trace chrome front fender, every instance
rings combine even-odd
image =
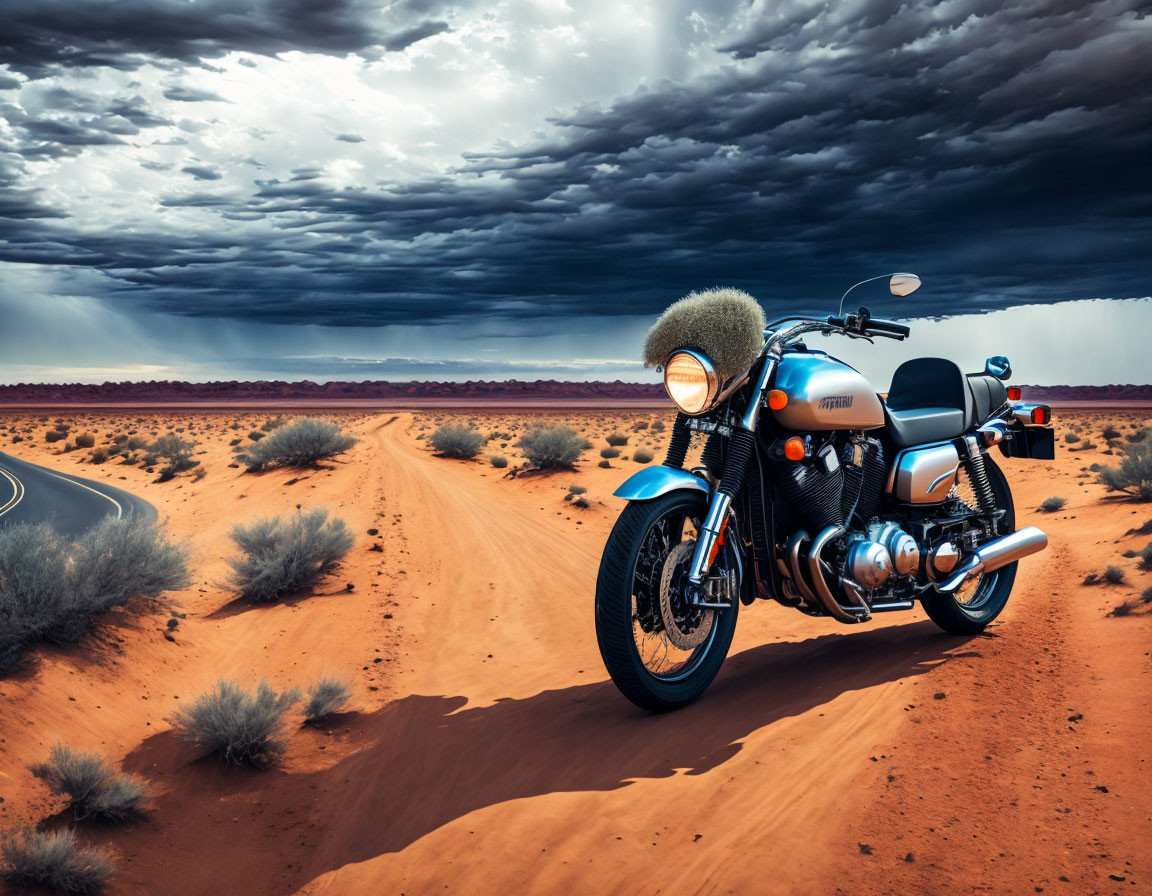
[[[628,500],[637,501],[652,500],[674,490],[686,489],[699,491],[708,496],[711,491],[709,484],[701,477],[682,469],[665,466],[654,466],[643,469],[629,478],[614,492],[614,496]]]

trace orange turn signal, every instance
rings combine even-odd
[[[798,461],[803,459],[806,453],[806,449],[804,441],[801,437],[792,437],[787,440],[784,445],[784,456],[789,460],[794,461]]]
[[[1022,389],[1016,385],[1012,387],[1008,387],[1007,394],[1008,399],[1012,401],[1018,401],[1022,399]]]
[[[778,411],[786,407],[788,403],[788,396],[784,391],[777,389],[769,390],[768,397],[768,405],[771,410]]]

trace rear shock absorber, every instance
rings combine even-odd
[[[985,456],[974,443],[974,439],[968,439],[968,454],[965,464],[971,485],[981,512],[990,513],[996,511],[996,503],[995,498],[985,465]]]

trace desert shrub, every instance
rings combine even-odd
[[[81,433],[76,436],[75,441],[76,448],[90,448],[94,446],[95,438],[91,433]]]
[[[1078,442],[1081,440],[1080,436],[1073,432],[1070,432],[1065,434],[1064,438],[1065,442],[1070,444]]]
[[[92,450],[89,459],[91,463],[97,465],[105,463],[108,458],[108,454],[106,450],[102,448]]]
[[[325,677],[316,682],[309,688],[308,697],[304,712],[306,722],[315,723],[340,710],[347,702],[351,695],[351,690],[347,684],[335,678]]]
[[[97,849],[78,845],[73,830],[46,832],[24,829],[8,832],[0,838],[0,857],[3,861],[3,875],[15,884],[40,886],[60,893],[82,895],[102,891],[112,873],[113,865],[107,853]]]
[[[283,734],[284,713],[300,699],[299,690],[293,689],[278,694],[262,679],[253,692],[243,690],[236,681],[220,679],[213,690],[197,698],[188,705],[177,710],[171,720],[181,741],[204,748],[227,762],[240,765],[266,766],[285,750],[286,744]]]
[[[620,433],[612,433],[607,436],[606,440],[609,446],[616,447],[620,447],[626,445],[628,441],[628,436]]]
[[[1103,429],[1101,434],[1104,439],[1109,441],[1120,438],[1121,432],[1113,425],[1109,424]]]
[[[508,461],[506,457],[498,455],[493,455],[489,457],[489,461],[492,467],[500,469],[506,468],[508,465]]]
[[[1141,442],[1127,445],[1124,449],[1124,455],[1118,467],[1105,467],[1100,470],[1099,481],[1108,489],[1133,495],[1141,500],[1152,500],[1152,440],[1146,440]]]
[[[598,467],[603,468],[609,468],[612,466],[608,460],[602,460],[598,463]]]
[[[1112,609],[1109,613],[1109,616],[1120,617],[1128,616],[1134,608],[1134,603],[1129,601],[1124,601]]]
[[[275,467],[315,467],[319,461],[334,457],[347,451],[357,443],[356,438],[344,432],[338,425],[319,418],[305,417],[278,428],[265,438],[245,451],[242,457],[249,473]]]
[[[638,463],[645,464],[652,462],[654,456],[652,452],[645,449],[637,449],[633,455],[633,460]]]
[[[0,669],[12,663],[29,644],[41,640],[56,643],[73,643],[84,634],[92,617],[136,598],[158,598],[165,592],[185,587],[188,583],[185,546],[167,541],[161,528],[135,520],[106,517],[74,541],[68,541],[47,524],[17,524],[0,530]]]
[[[261,426],[262,431],[267,432],[273,431],[285,425],[286,422],[282,416],[277,416],[276,418],[270,419]]]
[[[617,458],[621,455],[619,449],[608,447],[610,448],[605,448],[600,451],[600,456],[603,458],[610,459]]]
[[[1152,570],[1152,542],[1138,552],[1134,552],[1134,556],[1139,556],[1141,560],[1140,567],[1145,570]]]
[[[653,422],[650,428],[652,432],[662,432],[665,430],[666,426],[664,422],[660,420]]]
[[[633,425],[632,430],[637,432],[649,429],[649,422],[642,420],[637,422]]]
[[[1052,513],[1063,509],[1066,504],[1066,499],[1061,497],[1051,497],[1043,501],[1039,507],[1039,512]]]
[[[532,465],[539,469],[556,469],[571,468],[579,458],[581,451],[584,450],[585,442],[577,433],[568,427],[556,426],[535,429],[527,433],[517,442],[517,446]]]
[[[147,448],[149,456],[165,459],[169,462],[162,472],[168,480],[178,473],[183,472],[197,466],[199,462],[192,458],[192,452],[198,443],[188,441],[173,433],[169,433],[160,437]]]
[[[575,496],[584,494],[587,492],[587,488],[580,485],[574,484],[569,486],[568,492],[571,496]]]
[[[1146,429],[1141,429],[1125,435],[1125,439],[1130,443],[1138,443],[1144,441],[1148,432]]]
[[[336,518],[329,520],[327,509],[315,509],[298,513],[287,520],[281,517],[261,518],[248,525],[236,524],[229,535],[243,554],[228,561],[233,571],[232,583],[246,599],[263,602],[273,600],[284,594],[310,587],[335,568],[352,547],[354,539],[343,520]]]
[[[572,501],[572,505],[579,508],[588,508],[590,505],[587,499],[581,496]]]
[[[1140,600],[1142,604],[1152,604],[1152,586],[1144,590],[1141,595]]]
[[[253,442],[257,442],[265,438],[266,433],[259,431],[253,431],[248,434],[248,438]]]
[[[67,434],[66,432],[50,431],[45,432],[45,438],[48,443],[54,443],[62,440],[66,438]]]
[[[1104,580],[1110,584],[1121,584],[1126,576],[1123,569],[1114,565],[1109,565],[1106,569],[1103,575]]]
[[[450,424],[439,427],[431,436],[431,443],[435,451],[444,456],[461,459],[472,459],[479,453],[484,443],[483,435],[470,428],[459,424]]]
[[[118,773],[98,754],[76,752],[62,744],[52,747],[48,761],[31,766],[32,774],[45,781],[54,794],[68,796],[74,815],[79,819],[92,816],[109,819],[121,819],[138,812],[142,809],[147,798],[147,788],[143,780],[135,776]]]

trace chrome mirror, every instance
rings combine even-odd
[[[909,273],[894,273],[890,279],[890,291],[892,295],[903,297],[909,295],[920,287],[921,281],[917,274]]]
[[[986,359],[985,370],[986,373],[1000,380],[1006,380],[1010,378],[1012,373],[1011,365],[1008,358],[1004,356],[994,356]]]

